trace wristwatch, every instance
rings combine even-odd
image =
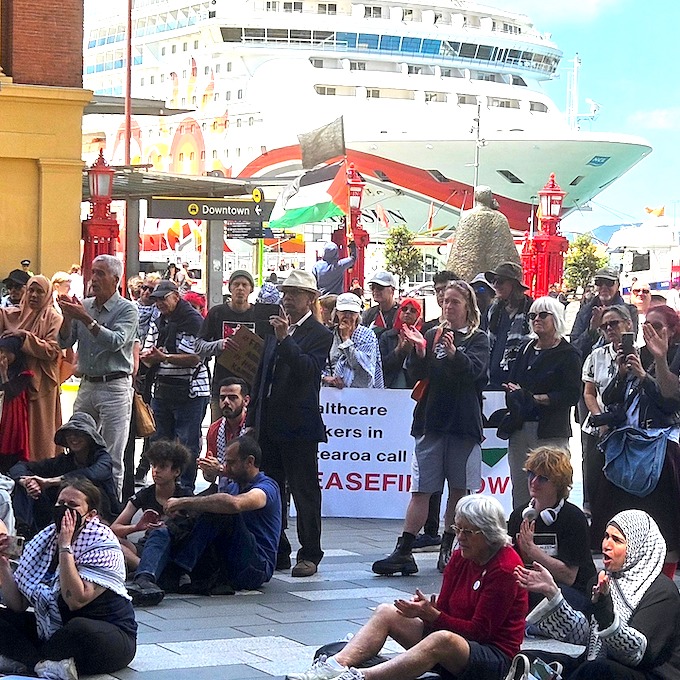
[[[69,554],[73,555],[73,550],[71,545],[67,545],[69,546],[64,546],[59,548],[59,553],[69,553]]]
[[[98,321],[93,319],[87,326],[88,331],[92,331],[95,327],[99,325],[98,322]]]

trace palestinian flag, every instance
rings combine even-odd
[[[282,191],[272,211],[269,223],[271,229],[294,229],[300,225],[318,222],[331,217],[349,214],[349,197],[345,165],[344,161],[304,173]]]

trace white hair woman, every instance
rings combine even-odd
[[[307,672],[287,675],[290,680],[316,680],[338,678],[342,680],[411,680],[436,667],[443,678],[461,680],[497,680],[504,677],[524,638],[524,619],[528,608],[526,593],[515,581],[513,570],[522,565],[519,557],[509,544],[504,513],[499,501],[489,496],[476,494],[463,497],[456,505],[453,529],[458,536],[459,546],[452,554],[444,573],[441,591],[438,597],[424,595],[419,589],[410,600],[397,600],[392,604],[381,604],[371,618],[340,652],[329,658],[320,656]],[[373,668],[357,669],[379,651],[388,637],[392,637],[408,650]]]
[[[533,338],[521,346],[512,367],[508,383],[504,385],[507,393],[506,399],[510,414],[499,430],[499,436],[509,437],[508,457],[513,488],[513,508],[526,506],[530,500],[524,467],[528,452],[540,446],[554,446],[568,451],[571,430],[569,414],[571,407],[577,403],[581,392],[580,360],[578,352],[564,337],[566,330],[563,305],[553,298],[546,296],[533,301],[528,314]]]

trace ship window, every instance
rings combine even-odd
[[[227,72],[231,72],[232,68],[232,64],[231,62],[227,62],[226,66],[226,70]]]
[[[196,105],[197,101],[197,100],[196,96],[192,96],[192,105]]]
[[[217,150],[213,150],[212,153],[213,160],[214,158],[215,160],[218,156],[218,154]]]
[[[399,36],[387,35],[382,35],[380,38],[380,50],[399,50],[401,39]]]
[[[311,42],[311,31],[307,30],[301,30],[291,29],[290,33],[290,37],[292,42],[300,42],[307,43]]]
[[[377,50],[379,46],[379,36],[375,34],[358,34],[358,48],[376,49]]]
[[[509,170],[498,170],[497,172],[509,182],[515,184],[524,184],[524,182]]]
[[[269,28],[271,29],[267,29],[267,38],[271,40],[282,40],[287,41],[289,36],[288,30],[284,29],[273,29]],[[247,34],[250,29],[246,29]]]
[[[145,79],[142,77],[140,80],[140,85],[143,86],[144,86],[145,82]]]
[[[201,151],[201,155],[200,156],[201,160],[205,160],[205,151],[203,151],[205,150]]]
[[[207,125],[205,122],[201,124],[201,129],[204,131],[206,131],[207,127]]]
[[[165,56],[166,52],[166,47],[162,47],[161,50],[161,55],[164,56]]]
[[[453,70],[450,68],[442,68],[441,71],[441,76],[444,77],[453,77]]]
[[[365,6],[365,18],[381,18],[382,14],[382,8],[379,6]]]
[[[188,43],[186,42],[184,42],[182,48],[184,52],[188,51]]]
[[[237,92],[237,97],[238,99],[242,99],[243,97],[243,90],[241,89],[240,88]]]
[[[345,44],[349,48],[355,48],[357,44],[357,33],[337,32],[336,37],[337,43],[340,45]]]
[[[366,69],[366,63],[364,62],[351,61],[350,64],[350,70],[360,70],[365,71]]]
[[[513,85],[522,86],[526,87],[527,86],[525,81],[521,77],[517,76],[512,76],[512,83]]]
[[[314,68],[323,68],[323,60],[321,59],[310,59],[311,63]]]
[[[425,92],[425,102],[447,102],[447,94],[440,92]]]
[[[319,3],[318,8],[318,14],[328,14],[335,15],[337,12],[337,3]]]
[[[530,101],[530,111],[543,112],[547,112],[548,108],[546,104],[539,102]]]
[[[404,8],[403,13],[403,20],[406,21],[413,21],[414,15],[413,9],[408,8]]]
[[[153,76],[150,76],[150,84],[155,84],[155,76],[151,75]]]
[[[221,27],[222,38],[224,42],[241,42],[242,38],[242,28],[233,28]]]
[[[460,57],[469,58],[475,58],[478,46],[474,44],[466,43],[462,43],[460,50]]]
[[[510,99],[488,98],[488,107],[509,108],[518,109],[520,108],[518,100]]]
[[[302,2],[284,2],[283,5],[284,12],[302,12]]]
[[[198,49],[199,45],[199,41],[197,40],[195,40],[193,44],[194,49]]]
[[[408,70],[408,74],[422,74],[423,70],[422,66],[410,65],[408,65],[407,72]]]
[[[477,52],[477,58],[484,60],[490,60],[492,51],[492,47],[485,45],[480,45]]]
[[[477,103],[477,98],[475,95],[463,94],[458,94],[458,104],[461,105],[467,105],[465,104],[476,105]]]
[[[241,150],[238,146],[235,150],[237,158],[238,156],[239,158],[241,154]]]
[[[331,87],[320,85],[315,85],[315,91],[320,95],[325,95],[334,96],[336,93],[336,87]]]
[[[380,98],[380,90],[378,89],[367,89],[367,90],[366,94],[367,98]]]
[[[422,45],[422,53],[429,55],[438,55],[440,51],[441,41],[438,40],[424,39]]]
[[[179,153],[179,160],[180,162],[184,161],[184,153]]]
[[[570,182],[570,186],[577,186],[584,178],[584,176],[577,176]]]
[[[226,102],[231,100],[231,91],[227,91],[225,95]]]
[[[205,66],[204,71],[204,75],[209,75],[210,69],[210,67],[209,66]]]
[[[276,0],[268,0],[266,4],[266,7],[267,11],[278,11],[279,7],[279,2]]]
[[[244,36],[246,39],[259,38],[265,38],[265,30],[260,28],[245,28],[244,31]]]
[[[236,127],[239,128],[241,127],[241,120],[239,117],[236,122]]]
[[[496,75],[491,73],[475,72],[475,79],[477,80],[491,82],[496,82]]]
[[[220,73],[221,69],[221,65],[220,63],[216,63],[215,66],[215,73]]]
[[[185,70],[187,69],[183,70],[182,74],[182,78],[185,79],[187,78],[187,70]]]
[[[160,82],[163,83],[165,79],[165,74],[161,74],[160,77]]]
[[[195,152],[191,152],[190,151],[189,160],[195,160]]]
[[[254,117],[250,116],[248,120],[248,124],[249,126],[253,126],[254,124]]]
[[[421,38],[404,37],[402,41],[402,52],[413,53],[419,53],[421,45]]]
[[[220,97],[220,93],[216,92],[217,93],[214,93],[213,99],[214,101],[218,101]]]
[[[334,38],[334,33],[330,31],[313,31],[313,40],[317,42],[324,42]]]

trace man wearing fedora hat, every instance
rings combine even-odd
[[[301,546],[297,554],[297,562],[292,571],[294,578],[314,575],[323,556],[321,548],[321,492],[318,480],[318,443],[327,439],[319,408],[319,395],[322,371],[332,343],[332,333],[317,320],[319,292],[314,274],[301,270],[293,270],[281,286],[283,294],[282,309],[268,319],[275,335],[267,336],[245,424],[256,429],[263,454],[262,470],[280,485],[283,510],[283,524],[277,559],[277,570],[290,568],[291,547],[285,533],[286,524],[285,487],[287,483],[296,505],[298,538]]]
[[[511,365],[516,357],[520,347],[530,336],[531,331],[527,314],[534,299],[524,293],[528,288],[522,281],[522,267],[514,262],[503,262],[493,270],[484,272],[485,277],[495,290],[496,296],[487,311],[487,328],[490,342],[489,385],[491,389],[501,390],[503,384],[508,382]]]

